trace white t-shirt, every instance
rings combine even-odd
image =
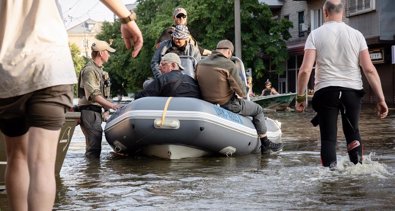
[[[336,22],[333,21],[325,23],[320,27],[312,31],[308,37],[305,44],[305,49],[316,49],[316,54],[315,91],[330,86],[339,86],[359,90],[363,89],[362,83],[361,72],[359,64],[359,55],[361,51],[368,48],[364,36],[359,31],[354,29],[342,22]]]
[[[57,1],[53,0],[26,0],[20,1],[0,0],[0,98],[6,98],[21,95],[52,86],[68,84],[73,84],[77,82],[74,68],[68,43],[68,38],[66,30],[58,8]]]

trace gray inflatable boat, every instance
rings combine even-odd
[[[115,152],[132,155],[143,154],[169,159],[177,159],[191,157],[199,157],[211,154],[217,154],[229,156],[236,155],[243,155],[260,152],[260,141],[258,138],[257,133],[250,117],[244,117],[229,111],[211,103],[196,98],[176,97],[145,97],[137,100],[133,101],[112,114],[105,127],[105,136],[107,141],[111,146]],[[268,139],[274,142],[281,142],[281,124],[273,119],[266,118]],[[180,56],[184,73],[194,77],[194,67],[196,63],[193,57]],[[243,63],[239,58],[233,56],[232,60],[234,61],[242,79],[246,83],[247,81]]]
[[[260,152],[260,142],[253,124],[250,118],[241,116],[215,105],[199,99],[180,97],[145,97],[134,101],[123,107],[114,113],[108,121],[105,127],[105,135],[106,139],[115,152],[132,155],[143,154],[155,156],[168,159],[177,159],[189,157],[199,157],[211,154],[220,154],[228,156],[232,156],[243,155]],[[281,126],[279,122],[267,118],[268,136],[272,141],[277,142],[281,141]]]

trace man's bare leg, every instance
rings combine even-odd
[[[5,176],[8,200],[11,210],[19,211],[20,210],[28,210],[27,199],[29,184],[29,174],[27,160],[27,143],[28,135],[26,134],[21,136],[15,137],[11,137],[5,136],[5,140],[7,153],[7,164]]]
[[[31,127],[29,131],[28,156],[28,164],[30,176],[30,182],[28,194],[28,205],[30,211],[39,211],[52,210],[54,204],[56,192],[55,169],[56,154],[60,130],[49,130],[35,127]]]
[[[32,127],[27,134],[19,137],[6,137],[7,153],[6,188],[9,200],[10,208],[15,211],[24,210],[39,211],[52,210],[55,199],[56,190],[55,171],[55,164],[58,139],[60,130],[55,131]]]

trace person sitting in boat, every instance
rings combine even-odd
[[[272,84],[268,78],[265,83],[265,89],[262,90],[261,96],[275,95],[279,94],[273,86],[272,88]]]
[[[196,70],[196,77],[201,93],[203,99],[214,104],[218,104],[222,107],[235,113],[245,116],[250,116],[254,119],[252,121],[258,133],[261,143],[261,152],[265,153],[270,151],[275,152],[281,151],[283,147],[283,143],[274,143],[267,138],[267,127],[262,107],[254,102],[243,99],[247,96],[245,84],[243,84],[234,62],[230,61],[234,50],[232,42],[228,40],[221,40],[218,43],[215,51],[205,59],[197,63]]]
[[[159,68],[160,63],[162,57],[166,54],[171,52],[180,55],[185,55],[194,57],[198,61],[202,58],[198,48],[189,42],[188,42],[190,35],[189,31],[187,26],[183,25],[177,25],[172,35],[172,39],[166,40],[160,43],[159,47],[156,50],[152,58],[151,63],[151,69],[153,73],[153,78],[158,78],[162,74]]]
[[[173,19],[174,24],[163,31],[160,36],[156,41],[155,48],[159,48],[161,42],[165,40],[172,39],[172,33],[174,32],[176,24],[177,25],[187,25],[187,18],[188,20],[187,12],[184,8],[178,7],[174,9],[172,17]],[[205,49],[198,45],[197,41],[196,41],[192,35],[190,35],[189,38],[188,42],[199,48],[200,54],[204,56],[211,54],[211,50]]]
[[[176,97],[189,97],[200,98],[200,90],[196,81],[190,76],[181,72],[184,68],[181,64],[180,58],[177,54],[173,53],[166,53],[162,58],[159,66],[161,73],[159,77],[154,79],[150,83],[145,86],[144,90],[140,92],[135,95],[135,99],[148,96],[163,96],[167,97],[171,96]]]

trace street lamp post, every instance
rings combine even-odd
[[[241,59],[242,59],[241,50],[241,36],[240,11],[240,0],[234,0],[234,4],[235,22],[235,56]]]
[[[88,33],[84,32],[84,37],[83,44],[85,51],[85,57],[88,58],[89,58],[88,55],[89,57],[88,52],[88,41],[87,34]]]
[[[85,54],[86,58],[89,58],[89,42],[87,34],[92,32],[93,28],[95,24],[95,23],[88,20],[84,22],[84,30],[85,28],[84,35],[84,39],[83,43],[85,50]]]

